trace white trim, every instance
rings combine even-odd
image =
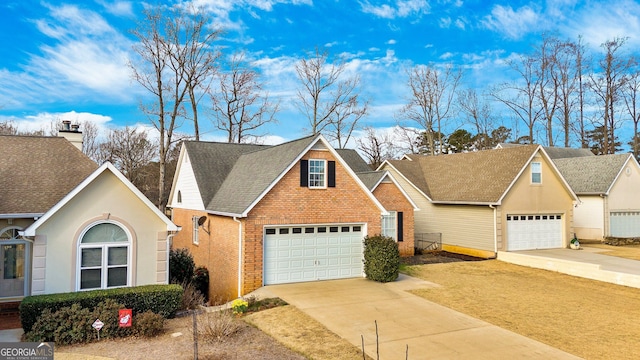
[[[328,176],[328,161],[325,159],[313,159],[308,159],[307,178],[307,187],[310,189],[325,189],[329,186],[327,185],[328,181],[327,174]],[[312,180],[311,175],[321,175],[317,172],[312,173],[311,170],[312,166],[311,162],[323,162],[323,174],[322,172],[323,178],[322,185],[318,186],[312,186],[311,184]]]
[[[321,134],[317,134],[315,140],[310,143],[287,167],[243,212],[239,217],[247,217],[249,213],[276,185],[300,160],[307,153],[320,141],[328,150],[366,194],[374,203],[378,207],[382,214],[386,214],[387,211],[378,200],[353,171],[337,152]]]
[[[0,219],[13,219],[30,218],[37,219],[45,214],[43,213],[11,213],[9,214],[0,214]]]
[[[377,171],[378,171],[383,168],[385,164],[392,168],[398,174],[408,183],[419,193],[423,196],[430,202],[434,203],[432,199],[428,196],[414,184],[401,172],[390,163],[386,160],[378,167]]]
[[[406,192],[400,185],[395,178],[388,170],[384,170],[385,173],[372,188],[371,191],[372,192],[382,183],[385,178],[389,178],[392,182],[398,188],[405,198],[409,201],[412,206],[414,211],[420,211],[420,209],[417,205],[409,196]]]
[[[96,179],[100,175],[107,170],[110,171],[154,213],[167,225],[167,231],[177,231],[178,227],[170,220],[147,198],[116,168],[109,162],[106,162],[91,174],[41,217],[27,228],[24,231],[23,236],[35,236],[37,229],[70,201]]]
[[[0,230],[0,234],[8,230],[17,229],[18,237],[8,240],[0,240],[0,245],[24,245],[23,291],[22,295],[8,297],[4,297],[0,293],[0,299],[2,302],[9,301],[14,298],[19,300],[31,294],[31,277],[32,261],[31,251],[33,242],[28,239],[21,237],[22,227],[14,225],[10,225]],[[5,260],[0,259],[0,265]]]
[[[88,225],[82,230],[78,239],[77,247],[76,272],[76,278],[75,291],[87,291],[101,289],[107,289],[123,287],[127,287],[132,285],[133,267],[132,263],[133,241],[132,235],[125,225],[117,221],[110,219],[102,219],[93,222]],[[88,230],[102,224],[112,224],[117,226],[123,230],[127,237],[126,248],[127,246],[127,281],[126,285],[108,287],[108,251],[103,251],[111,247],[121,247],[126,244],[122,242],[114,243],[99,242],[101,243],[90,243],[83,246],[82,241]],[[98,248],[99,246],[102,250],[102,262],[100,268],[103,273],[101,275],[101,284],[100,288],[81,289],[82,249],[89,248]]]

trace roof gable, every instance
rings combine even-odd
[[[100,175],[105,172],[111,172],[117,178],[141,201],[157,216],[167,225],[167,231],[177,231],[178,227],[170,220],[141,192],[118,170],[109,162],[106,162],[93,172],[42,216],[35,222],[22,232],[24,236],[35,236],[37,229],[68,203],[77,195],[90,185]]]
[[[388,162],[419,190],[433,202],[450,203],[464,203],[495,204],[499,203],[506,193],[521,174],[540,147],[536,145],[525,145],[473,152],[434,156],[412,156],[410,160],[400,160]]]
[[[632,155],[630,154],[614,154],[612,155],[604,155],[585,157],[555,159],[553,160],[559,170],[576,194],[607,194],[624,166]]]
[[[65,138],[59,137],[17,136],[0,136],[0,177],[0,215],[20,214],[41,215],[52,207],[98,167],[96,163],[91,160]]]

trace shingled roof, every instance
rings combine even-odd
[[[551,159],[575,158],[582,157],[594,157],[595,155],[590,149],[580,148],[553,147],[544,147],[545,151]]]
[[[605,155],[573,158],[557,159],[553,160],[559,170],[576,194],[607,194],[611,186],[625,164],[632,154],[615,154],[613,155]]]
[[[61,137],[15,136],[0,136],[0,194],[0,216],[15,216],[21,214],[43,214],[52,207],[95,170],[99,167],[90,159],[67,140]]]
[[[486,203],[493,204],[498,203],[525,166],[540,147],[536,145],[523,145],[492,150],[436,156],[413,156],[408,160],[387,161],[392,166],[398,171],[434,202],[453,203]]]

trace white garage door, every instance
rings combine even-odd
[[[557,248],[563,248],[563,239],[562,232],[563,226],[562,219],[562,215],[550,214],[538,214],[534,215],[507,215],[507,250],[510,251],[540,249]]]
[[[610,222],[611,236],[616,237],[640,237],[640,212],[610,212]]]
[[[357,277],[362,276],[363,268],[363,250],[364,226],[360,224],[332,224],[334,225],[293,226],[265,227],[264,248],[264,285]]]

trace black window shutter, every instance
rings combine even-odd
[[[327,186],[330,187],[335,187],[335,178],[336,172],[335,174],[336,169],[335,165],[335,161],[328,161],[328,181]]]
[[[403,241],[403,212],[397,212],[397,241]]]
[[[303,187],[307,187],[308,185],[308,160],[301,160],[300,163],[300,186]]]

